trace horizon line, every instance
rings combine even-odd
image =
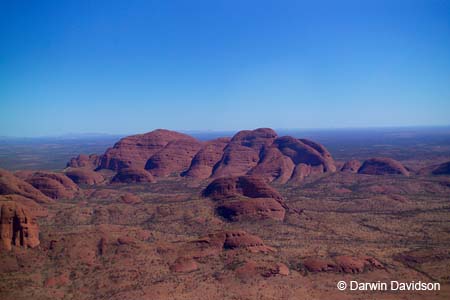
[[[355,127],[351,126],[345,127],[314,127],[292,128],[281,128],[261,127],[237,129],[222,129],[218,130],[204,129],[206,130],[198,129],[178,129],[156,128],[144,132],[124,133],[113,133],[91,132],[71,132],[60,134],[39,135],[31,136],[23,135],[25,136],[11,135],[0,135],[0,139],[24,139],[47,138],[67,138],[74,137],[72,138],[93,137],[111,137],[126,136],[147,133],[159,129],[164,129],[178,132],[188,134],[217,133],[229,133],[238,132],[242,130],[254,130],[260,128],[270,128],[277,132],[280,131],[328,131],[351,130],[369,130],[386,129],[384,130],[393,129],[429,129],[438,128],[442,129],[446,128],[450,128],[450,123],[445,125],[408,125],[386,126],[367,126]]]

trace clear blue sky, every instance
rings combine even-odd
[[[0,0],[0,135],[29,136],[92,132],[117,134],[143,132],[158,128],[181,130],[230,130],[259,127],[290,128],[317,128],[434,125],[450,125],[450,1],[443,0],[303,1],[224,0],[98,1],[26,1]]]

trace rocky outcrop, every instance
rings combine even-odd
[[[244,130],[237,133],[231,138],[221,138],[206,142],[201,142],[187,135],[167,130],[160,129],[144,134],[130,136],[122,139],[100,157],[81,155],[71,160],[67,165],[73,167],[85,166],[85,167],[98,165],[98,169],[109,169],[117,171],[124,168],[138,169],[147,169],[154,177],[181,176],[198,179],[216,178],[232,176],[257,175],[271,182],[285,183],[290,180],[295,183],[301,181],[309,175],[335,171],[336,167],[330,154],[325,147],[313,141],[286,136],[278,138],[276,132],[268,128],[260,128],[253,130]]]
[[[120,200],[124,203],[129,204],[138,204],[143,202],[141,198],[137,195],[130,193],[125,193],[120,196]]]
[[[240,176],[238,177],[229,177],[219,178],[210,183],[203,192],[204,197],[209,197],[217,201],[216,208],[217,213],[224,218],[230,221],[239,221],[249,219],[271,219],[281,221],[285,218],[285,207],[282,196],[274,189],[265,182],[262,178],[254,176]]]
[[[219,232],[211,235],[210,237],[214,239],[219,239],[217,240],[223,241],[223,247],[225,250],[230,249],[238,249],[242,248],[247,249],[251,251],[270,250],[274,250],[266,246],[261,238],[255,235],[253,235],[245,231],[241,230],[236,230],[234,231],[229,231]]]
[[[323,171],[320,166],[319,168],[314,168],[310,165],[302,163],[299,163],[295,168],[291,177],[290,182],[295,183],[299,183],[303,181],[304,179],[312,174],[318,174],[323,172]]]
[[[85,167],[81,167],[83,168],[70,168],[65,171],[65,175],[71,179],[71,180],[77,184],[92,185],[100,184],[104,181],[104,177],[99,173],[92,170],[92,169]]]
[[[359,174],[380,175],[389,175],[394,174],[406,176],[409,176],[409,171],[399,162],[393,159],[389,158],[381,157],[372,158],[365,161],[359,169],[358,172]]]
[[[274,141],[274,145],[285,155],[292,159],[295,165],[303,164],[308,165],[318,171],[323,172],[334,172],[336,169],[334,162],[329,152],[322,146],[316,143],[309,140],[303,139],[296,139],[292,137],[287,136],[278,138]]]
[[[206,142],[193,158],[191,164],[189,168],[183,175],[184,176],[192,178],[204,179],[209,178],[212,174],[214,166],[221,160],[225,148],[228,144],[230,140],[229,138],[221,138]]]
[[[281,263],[267,262],[261,261],[247,260],[235,269],[235,273],[238,278],[243,279],[255,278],[257,276],[261,276],[266,278],[276,276],[288,276],[290,273],[289,268],[285,264]]]
[[[111,169],[117,171],[123,168],[144,169],[147,162],[151,157],[163,149],[171,142],[179,140],[191,141],[196,140],[191,137],[181,133],[162,129],[158,129],[148,133],[135,135],[126,137],[117,142],[113,147],[108,149],[102,157],[99,168]]]
[[[437,166],[432,170],[431,174],[434,175],[450,175],[450,162],[446,162],[446,163],[441,164]]]
[[[292,176],[293,172],[295,168],[295,165],[291,159],[280,152],[279,148],[271,147],[269,148],[265,148],[262,153],[262,158],[258,164],[252,169],[247,174],[253,175],[257,175],[265,179],[269,182],[275,181],[282,184],[286,183]]]
[[[155,180],[151,174],[145,170],[143,169],[123,168],[118,171],[118,172],[111,180],[112,183],[150,183],[155,182]]]
[[[375,269],[383,269],[384,267],[379,261],[374,258],[365,256],[353,256],[341,255],[333,258],[313,257],[308,257],[302,261],[302,265],[305,270],[311,272],[325,272],[348,273],[353,274],[362,273],[366,271],[371,271]]]
[[[2,169],[0,169],[0,195],[19,195],[33,200],[39,203],[48,203],[52,202],[52,199],[45,195],[40,191],[27,182],[17,177],[12,173]]]
[[[265,244],[262,239],[243,230],[233,230],[231,231],[221,231],[209,234],[208,236],[193,241],[183,245],[181,257],[198,258],[219,254],[223,251],[232,250],[245,250],[251,252],[274,252],[275,249],[266,245]]]
[[[255,150],[251,148],[237,144],[229,144],[225,149],[221,161],[215,166],[212,177],[217,178],[227,176],[235,176],[244,175],[248,173],[252,168],[256,166],[259,160],[259,153]]]
[[[341,167],[340,171],[342,172],[353,173],[357,173],[359,169],[361,166],[361,162],[357,160],[352,160],[345,162],[343,166]]]
[[[193,138],[185,138],[170,142],[161,150],[155,154],[146,162],[145,169],[149,171],[154,176],[161,177],[165,177],[172,174],[178,175],[186,171],[189,167],[193,158],[200,149],[202,145],[201,143]]]
[[[95,169],[99,166],[101,160],[101,156],[94,154],[89,155],[83,154],[81,154],[76,157],[69,159],[71,160],[67,163],[66,167],[75,168],[86,168],[94,170]]]
[[[39,245],[39,235],[38,226],[33,215],[22,205],[13,201],[0,201],[0,246],[4,249],[11,250],[13,246],[28,248],[33,248]]]
[[[272,198],[281,201],[283,200],[282,196],[263,179],[257,176],[239,176],[237,177],[227,177],[219,178],[210,183],[203,192],[204,196],[218,200],[231,197],[239,196],[243,196],[251,198]]]
[[[280,221],[284,220],[285,214],[285,208],[277,201],[271,198],[251,198],[249,199],[226,200],[217,205],[217,213],[222,217],[230,221],[238,221],[256,219],[254,220],[263,219],[270,219]]]
[[[444,163],[430,166],[423,168],[417,172],[419,173],[417,174],[424,175],[450,175],[450,161]]]
[[[234,135],[232,139],[231,138],[231,143],[239,144],[253,149],[259,151],[265,147],[271,145],[276,138],[277,134],[273,129],[267,128],[259,128],[254,130],[243,130]]]
[[[46,217],[48,216],[48,212],[47,208],[33,200],[34,199],[27,198],[20,195],[15,194],[11,194],[9,195],[0,195],[0,202],[3,203],[4,201],[17,203],[18,204],[26,208],[26,210],[36,217]]]
[[[253,130],[246,130],[238,132],[231,140],[227,147],[224,149],[224,153],[221,160],[217,164],[213,172],[213,177],[233,176],[246,175],[251,169],[257,165],[260,159],[260,151],[264,148],[272,144],[277,135],[272,129],[264,128]]]
[[[22,180],[23,179],[37,189],[47,196],[53,199],[71,199],[75,197],[80,191],[77,185],[68,177],[65,174],[45,171],[38,171],[30,174],[28,173],[18,173],[18,176],[22,176]]]

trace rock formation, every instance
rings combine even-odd
[[[343,255],[332,258],[314,257],[310,257],[303,260],[302,264],[305,269],[310,272],[334,272],[355,274],[364,272],[370,270],[379,269],[383,269],[384,267],[379,261],[371,257],[363,256],[352,256]]]
[[[265,245],[262,239],[257,236],[248,233],[242,230],[238,230],[234,231],[229,231],[221,232],[214,234],[210,235],[210,238],[220,240],[222,244],[223,240],[223,249],[227,250],[232,249],[239,249],[241,248],[246,249],[252,252],[259,252],[274,251],[274,249]]]
[[[436,175],[450,175],[450,162],[446,162],[446,163],[441,164],[437,166],[437,167],[432,170],[431,174]]]
[[[182,173],[188,169],[193,158],[200,149],[202,144],[193,138],[186,138],[182,139],[176,140],[170,142],[161,150],[149,158],[144,168],[149,171],[154,176],[161,177],[165,177],[174,173],[178,175]]]
[[[81,167],[79,168],[70,168],[65,171],[65,175],[71,179],[71,180],[77,184],[94,185],[104,182],[104,178],[100,173],[96,172],[89,168],[85,167]]]
[[[223,155],[223,151],[228,144],[230,140],[229,138],[220,138],[210,141],[206,142],[193,158],[191,164],[189,168],[183,175],[187,177],[202,179],[209,178],[212,174],[214,166],[220,161]]]
[[[261,154],[262,158],[259,163],[259,164],[249,171],[248,174],[253,175],[255,174],[262,177],[270,182],[275,181],[282,184],[286,183],[291,177],[295,168],[295,165],[291,159],[280,152],[279,148],[271,147],[263,150]]]
[[[357,173],[359,169],[361,166],[361,162],[357,160],[352,160],[345,162],[345,164],[341,167],[340,171],[343,172],[353,173]]]
[[[393,159],[389,158],[381,157],[372,158],[365,161],[359,169],[358,172],[360,174],[379,175],[396,174],[407,176],[409,176],[409,171],[399,162]]]
[[[280,203],[275,200],[271,198],[253,198],[249,199],[226,200],[221,203],[217,205],[217,213],[224,218],[230,221],[238,221],[252,219],[271,219],[275,220],[280,221],[284,220],[285,214],[285,209]]]
[[[52,200],[30,184],[12,174],[12,173],[2,169],[0,169],[0,195],[20,195],[27,198],[32,199],[38,203],[48,203],[52,201]]]
[[[138,196],[134,194],[130,193],[125,193],[121,195],[120,198],[123,203],[130,204],[138,204],[143,202],[141,198]]]
[[[423,175],[450,175],[450,161],[444,163],[426,167],[418,171],[418,174]]]
[[[189,258],[200,258],[213,255],[219,255],[222,251],[233,250],[246,250],[250,252],[274,252],[275,249],[266,245],[265,244],[262,239],[257,236],[248,233],[242,230],[233,230],[231,231],[221,231],[209,234],[208,236],[193,241],[183,245],[181,256]]]
[[[38,226],[32,214],[22,205],[13,201],[0,201],[0,246],[9,251],[14,246],[29,248],[33,248],[39,245],[39,237]]]
[[[272,144],[277,135],[272,129],[264,128],[253,130],[246,130],[238,132],[231,140],[227,147],[224,150],[223,156],[214,169],[213,177],[234,176],[244,175],[257,165],[260,159],[260,151],[264,148]]]
[[[334,172],[336,169],[334,162],[329,152],[322,146],[316,143],[309,140],[303,139],[296,139],[292,137],[287,136],[276,139],[273,144],[285,155],[291,158],[295,165],[303,164],[308,165],[313,167],[315,171],[320,172]]]
[[[95,154],[88,155],[84,154],[81,154],[76,157],[69,159],[71,160],[67,163],[66,167],[75,168],[86,168],[91,169],[93,170],[97,168],[100,162],[101,158],[99,155]]]
[[[23,207],[34,216],[37,217],[46,217],[48,216],[48,212],[47,208],[40,204],[39,204],[34,200],[33,199],[24,197],[20,195],[15,194],[12,194],[8,195],[0,195],[0,202],[3,203],[4,201],[17,203]]]
[[[253,198],[272,198],[280,201],[283,199],[281,195],[261,178],[257,176],[240,176],[236,177],[224,177],[216,179],[207,186],[203,193],[204,197],[209,197],[215,199],[221,199],[238,196],[243,196]]]
[[[282,196],[274,189],[270,186],[259,176],[248,176],[230,177],[219,178],[210,183],[203,192],[204,197],[209,197],[217,201],[216,208],[218,214],[229,221],[238,221],[248,219],[267,219],[265,218],[281,221],[285,218],[285,207]]]
[[[335,171],[336,167],[330,153],[321,145],[309,140],[290,137],[277,137],[276,132],[268,128],[260,128],[253,130],[244,130],[237,133],[231,138],[219,138],[211,141],[201,142],[190,136],[172,131],[160,129],[148,133],[130,136],[123,138],[101,156],[93,154],[89,156],[83,155],[73,158],[68,162],[67,166],[72,168],[109,169],[116,171],[123,169],[146,170],[155,177],[182,176],[197,179],[217,178],[229,176],[257,175],[270,182],[274,181],[282,184],[290,181],[294,183],[300,182],[309,175]]]
[[[154,178],[153,177],[150,173],[143,169],[123,168],[118,171],[118,172],[111,180],[112,183],[148,183],[155,182]]]
[[[113,147],[108,149],[102,157],[99,168],[111,169],[116,171],[123,168],[144,169],[147,162],[151,157],[163,149],[171,142],[179,140],[192,141],[197,141],[190,136],[180,133],[163,129],[159,129],[148,133],[135,135],[126,137],[117,142]]]
[[[77,185],[68,177],[62,173],[58,173],[45,171],[39,171],[31,173],[27,172],[17,173],[17,175],[47,196],[53,199],[71,199],[75,197],[80,191]]]

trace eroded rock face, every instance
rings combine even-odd
[[[39,245],[39,235],[38,226],[32,214],[22,205],[12,201],[0,201],[0,245],[5,249],[9,251],[14,246],[29,248],[33,248]]]
[[[238,177],[229,177],[219,178],[211,182],[203,192],[203,195],[218,201],[216,208],[218,214],[229,221],[239,221],[249,219],[271,219],[281,221],[285,218],[285,207],[282,196],[274,189],[266,183],[264,179],[254,176],[240,176]]]
[[[221,161],[215,166],[213,173],[213,177],[216,178],[228,176],[235,176],[244,175],[248,173],[252,168],[256,166],[259,160],[259,154],[256,150],[239,144],[231,143],[225,148]]]
[[[358,173],[362,174],[377,175],[383,175],[396,174],[400,175],[409,176],[409,171],[399,162],[393,159],[389,158],[381,157],[372,158],[365,161],[359,169]]]
[[[264,178],[269,182],[275,181],[280,183],[297,182],[309,175],[335,171],[334,162],[329,152],[321,145],[310,140],[287,137],[278,138],[276,132],[268,128],[261,128],[253,130],[244,130],[237,133],[231,138],[221,138],[206,142],[201,142],[187,135],[171,131],[159,129],[145,134],[130,136],[122,139],[100,157],[90,156],[80,156],[71,160],[68,165],[73,167],[78,166],[89,166],[96,165],[98,160],[98,169],[111,169],[117,171],[124,168],[141,169],[147,169],[154,177],[183,176],[199,179],[216,178],[232,176],[257,175]]]
[[[277,135],[272,129],[266,128],[261,128],[254,130],[244,130],[239,132],[233,137],[228,145],[224,150],[224,153],[221,160],[217,164],[213,172],[213,177],[234,176],[244,175],[257,165],[260,159],[260,151],[264,148],[272,144]]]
[[[75,197],[80,191],[77,185],[68,177],[65,174],[52,172],[43,171],[39,171],[28,175],[27,176],[25,172],[18,176],[23,176],[23,179],[37,189],[47,196],[53,199],[71,199]]]
[[[251,260],[248,260],[243,263],[237,268],[236,267],[235,273],[238,278],[245,279],[253,278],[261,276],[263,277],[284,276],[288,276],[290,273],[289,268],[285,264],[281,263],[255,261]]]
[[[0,195],[20,195],[27,198],[31,199],[39,203],[48,203],[52,202],[52,199],[45,195],[40,191],[27,182],[17,177],[12,173],[2,169],[0,169]]]
[[[162,129],[158,129],[148,133],[135,135],[126,137],[117,142],[113,147],[108,149],[102,157],[99,167],[116,171],[123,168],[144,169],[147,162],[151,157],[160,151],[171,142],[178,140],[192,141],[193,138],[184,134],[172,131]]]
[[[145,169],[149,171],[153,176],[164,177],[173,174],[179,175],[188,169],[193,158],[203,145],[200,142],[193,138],[186,138],[169,142],[164,148],[155,154],[146,162]]]
[[[217,206],[217,213],[224,218],[230,221],[238,221],[252,219],[271,219],[275,220],[280,221],[284,220],[285,214],[285,208],[277,201],[271,198],[247,198],[249,199],[226,200]]]
[[[334,162],[329,152],[322,146],[316,143],[309,140],[303,139],[296,139],[292,137],[286,136],[278,138],[274,141],[274,145],[285,155],[291,158],[295,165],[303,164],[308,165],[314,168],[321,169],[325,172],[334,172],[336,169]]]
[[[93,170],[97,168],[100,163],[101,159],[101,156],[94,154],[89,155],[83,154],[81,154],[76,157],[69,159],[71,160],[67,163],[66,167],[77,168],[86,168],[91,169]]]
[[[321,165],[314,167],[308,164],[303,163],[299,163],[295,168],[291,177],[290,182],[294,183],[298,183],[303,181],[306,177],[311,175],[312,174],[318,174],[323,173],[323,166]]]
[[[227,146],[230,140],[229,138],[221,138],[206,142],[203,147],[199,150],[192,160],[188,171],[183,174],[184,176],[193,178],[204,179],[209,178],[212,174],[214,166],[221,160],[225,147]]]
[[[353,173],[357,173],[359,169],[361,166],[361,162],[357,160],[349,160],[351,161],[347,161],[341,168],[340,171],[343,172]]]
[[[239,132],[231,139],[231,143],[237,143],[243,146],[249,147],[258,151],[259,151],[264,147],[272,144],[276,137],[277,137],[277,133],[273,130],[269,128],[260,128],[253,130],[243,130]]]
[[[121,195],[120,198],[123,203],[130,204],[138,204],[143,202],[141,198],[138,196],[131,193],[125,193]]]
[[[437,167],[433,169],[431,173],[434,175],[450,175],[450,162],[446,162],[446,163],[441,164],[437,166]]]
[[[248,233],[242,230],[237,230],[235,231],[230,231],[220,232],[212,235],[211,237],[217,239],[223,240],[223,247],[225,250],[230,249],[237,249],[242,248],[247,249],[253,252],[257,252],[259,251],[263,252],[270,251],[274,251],[274,249],[265,245],[262,239],[257,236]]]
[[[283,184],[287,182],[291,177],[293,173],[295,166],[292,160],[288,157],[282,154],[280,150],[274,147],[270,147],[263,150],[262,154],[262,158],[259,163],[252,169],[247,173],[250,175],[257,175],[265,179],[269,182],[275,181]]]
[[[198,258],[219,254],[223,251],[232,250],[246,250],[252,252],[274,252],[275,249],[264,244],[263,240],[257,236],[248,233],[242,230],[235,230],[231,231],[222,231],[210,234],[207,236],[191,242],[183,246],[183,257]]]
[[[210,183],[203,192],[203,196],[215,199],[221,199],[238,196],[243,196],[251,198],[271,198],[282,201],[283,199],[281,195],[260,177],[256,176],[239,176],[237,177],[227,177],[219,178]]]
[[[418,174],[423,175],[450,175],[450,162],[446,162],[444,163],[426,167],[418,171]]]
[[[363,256],[358,257],[356,256],[351,256],[344,255],[340,256],[337,256],[333,258],[314,257],[310,257],[303,260],[302,263],[305,269],[310,272],[330,272],[349,273],[353,274],[362,273],[366,271],[371,271],[375,269],[383,269],[384,267],[379,261],[374,258]]]
[[[122,168],[118,172],[111,180],[112,183],[150,183],[155,182],[155,180],[151,174],[145,170],[143,169]]]
[[[46,217],[48,216],[48,212],[47,208],[39,204],[35,201],[32,199],[24,197],[20,195],[14,194],[10,194],[12,195],[0,195],[0,203],[3,203],[4,201],[17,203],[18,204],[26,208],[26,210],[36,217]]]
[[[102,183],[104,181],[104,177],[99,173],[92,170],[86,167],[81,167],[83,168],[71,168],[65,171],[65,175],[71,179],[71,180],[77,184],[94,185]]]

